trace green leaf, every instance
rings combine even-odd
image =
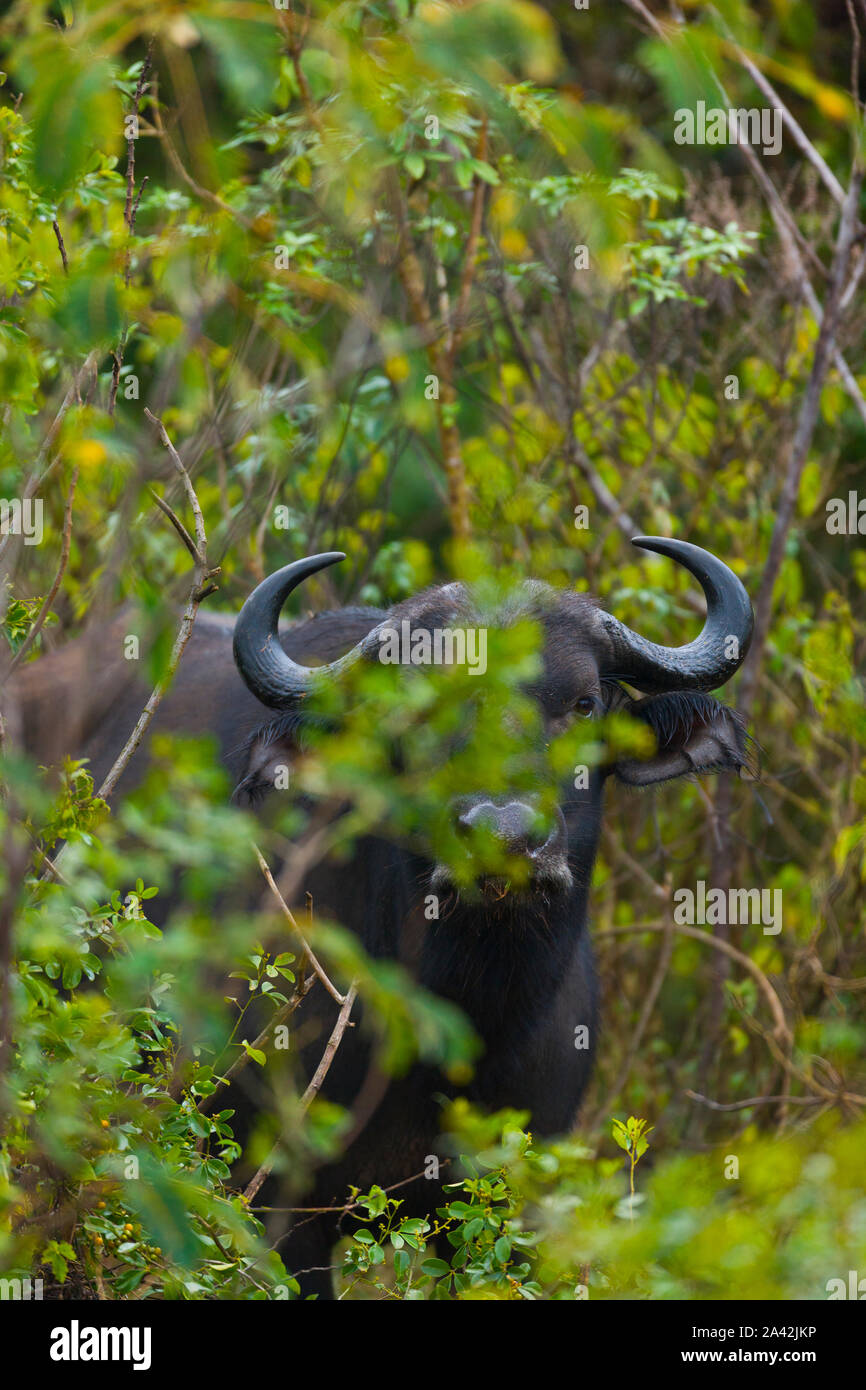
[[[70,45],[65,54],[46,57],[35,85],[35,106],[32,126],[33,172],[37,183],[48,196],[56,198],[62,191],[72,185],[83,171],[94,147],[111,150],[120,147],[123,127],[119,94],[112,87],[112,69],[106,60],[80,57]]]
[[[470,161],[473,172],[483,181],[493,186],[499,185],[501,181],[498,173],[490,164],[485,161],[476,159]]]
[[[473,175],[473,160],[459,160],[455,165],[455,175],[460,188],[466,190],[471,186]]]

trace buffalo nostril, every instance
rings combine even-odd
[[[506,817],[499,833],[508,853],[517,856],[530,855],[544,844],[549,836],[547,830],[540,829],[536,818],[530,812],[527,816],[519,815]]]
[[[460,833],[467,835],[473,831],[483,829],[495,834],[499,834],[498,815],[497,809],[489,802],[479,802],[465,809],[457,818],[457,828]]]
[[[550,837],[550,828],[542,826],[536,812],[529,806],[521,802],[511,802],[501,806],[486,801],[477,803],[463,811],[457,818],[458,831],[465,834],[475,830],[486,830],[496,836],[509,854],[516,856],[528,856],[546,844]]]

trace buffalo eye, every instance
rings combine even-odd
[[[586,696],[577,700],[574,706],[575,711],[581,718],[590,718],[595,712],[597,703],[594,697],[590,696]]]

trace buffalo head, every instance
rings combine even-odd
[[[621,758],[593,771],[585,786],[562,792],[557,809],[542,814],[536,796],[525,791],[497,797],[467,786],[451,805],[455,833],[466,838],[468,855],[478,833],[494,838],[511,860],[523,861],[525,885],[553,894],[567,892],[593,861],[598,831],[602,783],[610,772],[629,785],[640,786],[688,774],[738,768],[745,763],[746,738],[737,716],[708,694],[733,676],[747,654],[753,624],[751,603],[739,579],[721,560],[695,545],[675,540],[639,537],[633,543],[676,560],[698,580],[706,596],[707,614],[701,634],[683,647],[666,647],[647,640],[581,594],[555,590],[534,580],[526,583],[495,615],[479,612],[470,592],[460,583],[430,589],[394,607],[348,653],[321,667],[301,665],[286,653],[278,631],[279,614],[288,596],[307,577],[345,557],[338,551],[297,560],[265,579],[246,601],[234,629],[234,655],[238,670],[251,692],[265,705],[290,717],[275,721],[256,739],[242,793],[254,795],[268,784],[270,767],[284,760],[292,713],[325,684],[341,681],[359,661],[381,661],[386,644],[412,661],[413,641],[424,634],[465,632],[530,617],[538,622],[543,633],[542,668],[530,691],[538,706],[545,739],[565,731],[571,722],[621,710],[650,726],[656,751],[649,759]],[[438,864],[430,882],[434,891],[450,886],[450,872]],[[482,876],[483,886],[495,894],[501,885]],[[626,687],[642,692],[647,698],[635,698]]]

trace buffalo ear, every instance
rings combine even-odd
[[[728,770],[753,769],[749,737],[739,716],[734,711],[707,694],[689,692],[669,692],[664,694],[627,702],[625,712],[646,723],[655,735],[657,751],[646,760],[624,759],[615,765],[614,770],[619,781],[631,786],[644,786],[684,776]]]
[[[297,713],[288,713],[253,733],[241,750],[237,770],[239,778],[231,799],[236,805],[251,807],[258,805],[270,791],[286,791],[289,786],[293,762],[306,745],[306,720]]]
[[[297,748],[283,740],[264,743],[262,739],[254,739],[248,748],[245,763],[242,769],[242,775],[232,795],[232,800],[236,805],[250,807],[257,806],[270,791],[287,789],[289,784],[292,761],[297,752]]]

